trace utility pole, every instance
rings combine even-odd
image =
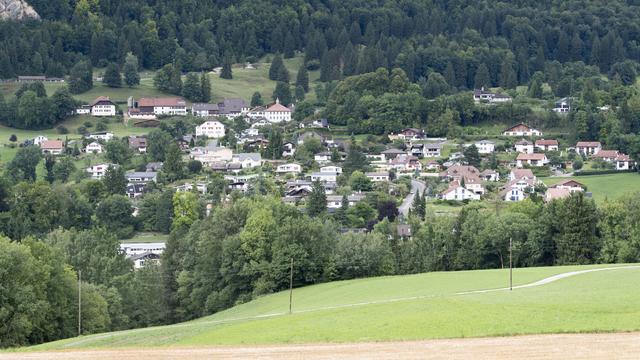
[[[294,266],[293,258],[291,258],[290,267],[290,287],[289,306],[289,314],[293,313],[292,312],[292,299],[293,281],[293,264]]]
[[[82,335],[81,334],[81,270],[78,270],[78,336]]]
[[[509,283],[510,281],[510,285],[509,287],[511,292],[512,288],[512,279],[513,281],[512,272],[513,268],[512,255],[512,238],[510,238],[509,243],[509,260],[510,276]]]

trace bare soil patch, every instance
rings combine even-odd
[[[44,360],[117,359],[121,360],[158,359],[275,359],[279,360],[296,359],[523,359],[531,360],[545,359],[584,359],[588,360],[603,359],[638,359],[640,352],[640,333],[605,333],[603,334],[575,334],[535,335],[504,337],[392,342],[337,344],[312,344],[290,345],[249,346],[184,347],[81,350],[0,354],[0,360]]]

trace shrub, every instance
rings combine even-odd
[[[77,128],[77,133],[81,135],[83,135],[87,133],[87,128],[83,126],[81,126]]]
[[[89,128],[93,127],[93,123],[89,121],[86,121],[83,123],[84,127]]]
[[[60,134],[68,134],[69,132],[69,131],[65,126],[61,125],[60,125],[56,127],[56,131]]]
[[[14,134],[13,134],[9,137],[9,141],[14,142],[18,141],[17,140],[17,136]]]

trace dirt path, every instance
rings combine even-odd
[[[457,339],[399,342],[340,344],[322,344],[302,345],[203,347],[181,348],[175,347],[165,348],[107,350],[87,350],[0,354],[0,360],[43,360],[116,359],[120,360],[161,359],[275,359],[279,360],[296,359],[469,359],[525,359],[529,360],[548,359],[582,359],[586,360],[637,359],[640,353],[640,333],[618,333],[616,334],[576,334],[542,335],[488,338]]]

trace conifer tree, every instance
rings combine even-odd
[[[201,101],[204,102],[209,102],[211,99],[211,85],[209,77],[207,73],[203,72],[200,79],[201,97]]]
[[[309,90],[309,77],[308,72],[304,63],[300,65],[300,67],[297,74],[295,86],[302,86],[304,92],[308,92]]]

